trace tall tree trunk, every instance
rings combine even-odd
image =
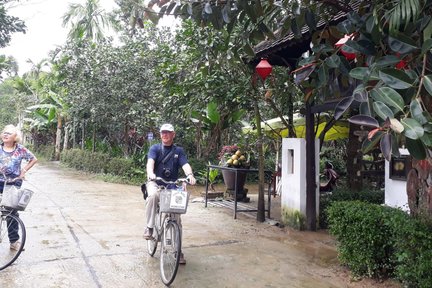
[[[432,158],[427,157],[425,160],[420,160],[412,159],[412,168],[409,170],[407,178],[407,187],[408,205],[410,210],[410,214],[414,216],[420,216],[430,218],[432,217],[432,186],[429,181],[432,176]]]
[[[96,147],[96,126],[97,125],[93,124],[92,140],[92,151],[94,154]]]
[[[81,145],[81,149],[84,150],[85,146],[85,137],[86,123],[84,118],[82,121],[82,131],[81,135],[82,133]]]
[[[64,127],[64,138],[63,147],[63,151],[68,149],[69,145],[69,136],[70,138],[69,134],[70,134],[69,130],[70,124],[70,120]]]
[[[72,148],[74,149],[76,146],[76,136],[77,130],[76,132],[77,121],[75,117],[74,117],[72,125],[73,125],[72,128]]]
[[[261,126],[261,117],[259,111],[258,102],[256,98],[254,101],[254,107],[257,126],[257,138],[258,138],[256,146],[258,151],[259,156],[258,163],[259,182],[258,199],[258,204],[257,221],[261,222],[265,222],[265,212],[264,189],[264,165],[263,144]]]
[[[59,116],[57,118],[57,128],[56,132],[55,149],[55,154],[54,159],[56,161],[60,161],[61,143],[62,118],[63,117]]]
[[[347,164],[346,162],[347,171],[348,187],[355,191],[360,191],[363,185],[362,178],[362,163],[363,155],[361,151],[361,147],[363,139],[363,135],[358,136],[355,134],[364,133],[368,132],[361,130],[359,126],[354,124],[350,123],[349,132],[349,137],[347,145]]]

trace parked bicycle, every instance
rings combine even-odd
[[[154,181],[160,181],[168,185],[173,184],[178,188],[174,189],[170,189],[163,186],[159,186],[160,192],[160,197],[155,226],[153,230],[153,237],[149,240],[147,240],[147,249],[150,256],[154,256],[157,249],[158,242],[161,242],[160,257],[160,270],[162,282],[168,287],[175,279],[178,269],[181,251],[181,236],[182,232],[177,221],[179,214],[183,214],[186,213],[188,202],[189,194],[185,189],[189,179],[181,178],[176,181],[167,181],[158,177]]]
[[[23,221],[16,215],[16,211],[24,211],[33,193],[30,189],[20,188],[14,185],[14,179],[7,179],[4,185],[2,194],[0,194],[0,210],[1,214],[0,219],[0,271],[11,265],[20,255],[24,248],[26,240],[26,230]],[[18,233],[12,233],[15,235],[19,235],[19,239],[14,239],[12,242],[10,238],[12,229],[13,231]]]

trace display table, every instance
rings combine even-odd
[[[210,169],[226,170],[235,172],[235,187],[233,191],[234,211],[234,219],[236,219],[237,212],[258,212],[258,209],[238,209],[237,201],[237,180],[239,172],[244,173],[258,173],[259,171],[258,169],[254,169],[234,168],[222,166],[214,165],[207,165],[206,183],[205,198],[205,207],[207,207],[208,198],[208,194],[209,178]],[[271,196],[271,187],[272,171],[264,171],[266,177],[264,178],[268,179],[268,188],[267,195],[268,193],[267,207],[268,208],[264,210],[268,213],[268,218],[270,218]]]

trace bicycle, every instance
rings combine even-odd
[[[0,210],[1,214],[0,219],[0,271],[11,265],[20,255],[24,248],[26,240],[26,230],[23,222],[16,213],[18,211],[23,211],[26,207],[33,193],[30,189],[21,189],[12,184],[15,179],[11,179],[3,178],[8,180],[6,180],[3,188],[3,192],[0,196],[1,201],[0,204]],[[15,226],[20,237],[18,243],[20,244],[12,249],[9,239],[9,235],[10,227]]]
[[[176,220],[179,214],[183,214],[186,213],[189,195],[184,186],[190,182],[185,178],[181,178],[176,181],[166,181],[158,176],[154,181],[161,181],[167,185],[174,184],[178,189],[170,189],[163,186],[159,186],[160,192],[160,197],[155,226],[153,229],[153,237],[147,241],[147,251],[152,258],[157,250],[158,242],[161,242],[160,257],[160,264],[161,280],[167,287],[173,282],[176,276],[178,269],[181,252],[181,234],[182,232]]]

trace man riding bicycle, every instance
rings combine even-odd
[[[178,178],[178,172],[180,167],[182,168],[188,180],[190,185],[194,185],[196,181],[193,174],[192,168],[189,164],[185,153],[182,147],[176,146],[174,143],[175,133],[173,125],[169,124],[163,124],[160,129],[161,143],[156,144],[151,146],[148,153],[148,159],[146,167],[147,176],[148,180],[153,180],[157,177],[160,177],[168,181],[176,181]],[[157,208],[159,201],[159,191],[158,186],[165,186],[165,184],[159,181],[148,181],[146,187],[148,195],[146,202],[146,216],[147,226],[144,233],[144,238],[148,240],[152,238]],[[181,252],[179,264],[186,264],[183,253]],[[180,215],[178,215],[178,222],[181,230],[181,224]]]

